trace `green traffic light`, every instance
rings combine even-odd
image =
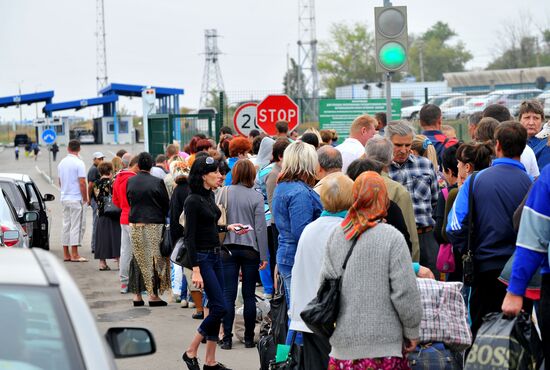
[[[396,42],[388,42],[380,49],[379,54],[379,59],[380,63],[383,67],[387,69],[392,70],[398,69],[405,64],[406,60],[406,52],[404,47],[400,44]]]

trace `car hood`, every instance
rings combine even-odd
[[[412,106],[406,107],[401,109],[401,112],[415,112],[420,110],[423,106],[424,105],[415,105],[417,106]]]

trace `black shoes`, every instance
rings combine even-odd
[[[221,342],[220,348],[226,350],[231,350],[232,348],[232,339],[230,338],[224,338]]]
[[[150,307],[160,307],[167,306],[167,302],[162,300],[158,301],[150,301],[148,302]]]
[[[204,312],[202,311],[200,312],[194,313],[192,316],[193,319],[203,320],[204,318]]]
[[[255,342],[252,340],[245,340],[245,344],[244,342],[245,348],[255,348],[256,346]]]
[[[216,365],[210,366],[205,364],[204,366],[203,364],[203,370],[231,370],[222,364],[218,362]]]
[[[200,370],[200,368],[197,357],[192,358],[188,357],[187,353],[185,351],[182,356],[182,359],[187,366],[189,370]]]
[[[142,300],[138,301],[133,301],[133,306],[135,307],[139,307],[144,306],[144,301]]]

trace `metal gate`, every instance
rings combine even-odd
[[[181,115],[167,114],[157,114],[148,116],[148,131],[149,151],[154,158],[159,154],[164,154],[167,146],[175,141],[179,142],[180,150],[197,134],[201,133],[216,140],[220,129],[216,127],[212,115],[206,114],[185,114]]]

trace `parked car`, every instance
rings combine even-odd
[[[424,104],[417,105],[406,107],[401,109],[401,119],[416,119],[420,110]],[[434,104],[438,106],[442,104],[447,100],[453,98],[453,97],[464,96],[464,94],[458,93],[444,93],[446,94],[441,94],[433,97],[428,100],[428,104]]]
[[[79,140],[81,144],[93,144],[95,143],[95,139],[94,135],[90,132],[86,133],[81,133],[78,137],[77,139]]]
[[[25,174],[5,173],[0,173],[0,182],[2,178],[4,178],[13,180],[25,196],[26,204],[26,209],[38,212],[39,217],[37,221],[33,224],[32,239],[31,247],[49,250],[50,224],[49,215],[49,211],[46,206],[46,202],[53,201],[55,200],[55,196],[51,194],[42,195],[38,187],[31,177]]]
[[[544,108],[544,114],[546,118],[550,118],[550,99],[546,99],[545,101]]]
[[[95,321],[82,294],[70,275],[55,256],[46,251],[38,249],[22,249],[0,248],[0,304],[2,315],[0,315],[0,365],[7,369],[74,370],[94,369],[113,370],[117,368],[114,358],[121,358],[146,355],[155,353],[156,347],[153,335],[147,329],[126,327],[110,328],[105,337],[100,334]],[[1,351],[6,347],[10,351]]]
[[[16,134],[15,138],[14,139],[14,146],[24,146],[31,142],[31,141],[30,137],[26,134]]]
[[[550,90],[546,90],[544,91],[535,98],[542,102],[540,103],[544,105],[546,101],[550,98]]]
[[[26,212],[21,216],[18,215],[13,205],[7,196],[6,192],[0,189],[0,230],[2,234],[2,241],[1,245],[6,247],[25,248],[29,248],[30,243],[27,232],[22,225],[26,222],[31,222],[39,217],[36,212]]]
[[[440,105],[440,107],[442,114],[442,118],[446,120],[452,120],[461,118],[464,113],[466,109],[466,102],[470,100],[472,97],[464,96],[460,96],[449,99]]]
[[[26,212],[34,210],[26,200],[26,196],[14,180],[7,178],[0,178],[0,188],[4,191],[14,208],[18,219],[23,217]],[[33,241],[34,226],[33,222],[22,222],[21,224],[29,241],[28,245],[29,247],[32,245]]]

